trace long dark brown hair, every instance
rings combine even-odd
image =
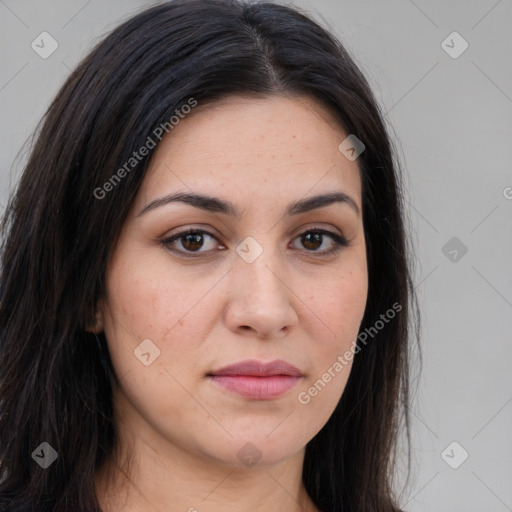
[[[360,332],[370,329],[396,303],[402,308],[355,356],[347,386],[331,418],[307,446],[302,478],[310,496],[321,511],[395,512],[400,510],[391,488],[398,434],[408,431],[410,318],[419,333],[419,314],[411,277],[411,253],[406,228],[400,167],[381,112],[364,77],[339,41],[298,9],[270,3],[245,3],[234,0],[175,0],[144,10],[118,27],[93,49],[66,81],[43,118],[30,158],[3,217],[0,296],[0,508],[18,512],[35,509],[59,512],[100,510],[94,489],[94,475],[118,441],[113,415],[111,379],[113,371],[103,335],[98,340],[84,329],[94,321],[95,305],[104,292],[104,275],[109,257],[150,162],[154,148],[102,199],[95,194],[150,136],[192,97],[201,105],[231,96],[306,95],[322,102],[339,120],[341,128],[364,142],[365,150],[358,158],[363,190],[362,201],[369,279],[368,300]],[[59,454],[49,469],[40,468],[31,454],[45,441]]]

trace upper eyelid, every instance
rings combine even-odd
[[[195,227],[184,227],[180,231],[173,233],[169,235],[164,235],[163,240],[168,240],[176,237],[183,236],[189,233],[203,233],[217,239],[222,237],[210,231],[209,228]],[[344,237],[344,232],[337,228],[319,227],[321,226],[312,225],[314,226],[303,228],[294,234],[294,238],[308,232],[313,231],[322,231],[327,234],[331,233],[340,236]],[[338,233],[332,230],[336,229],[340,232]]]
[[[319,222],[305,223],[305,228],[304,225],[299,228],[292,230],[291,233],[295,233],[295,237],[305,232],[318,230],[319,231],[324,231],[331,232],[339,236],[345,236],[345,231],[339,227],[335,226],[328,222],[320,221]],[[216,238],[224,238],[220,235],[214,234],[218,231],[214,228],[211,228],[209,224],[204,226],[200,223],[196,225],[192,224],[186,225],[176,228],[178,231],[169,235],[164,235],[163,239],[168,239],[172,237],[185,234],[188,232],[199,232],[208,234]]]
[[[162,239],[162,243],[179,240],[180,238],[192,233],[196,233],[205,234],[216,240],[220,245],[224,245],[220,237],[211,232],[206,228],[201,228],[187,227],[178,232],[165,237]],[[347,240],[343,232],[336,233],[327,228],[315,226],[310,227],[304,228],[293,236],[293,240],[305,233],[319,231],[323,234],[331,237],[336,242],[335,236]],[[195,251],[196,253],[205,252],[209,252],[207,251]],[[193,251],[185,251],[192,253]]]

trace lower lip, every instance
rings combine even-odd
[[[236,393],[247,398],[257,400],[264,400],[279,397],[297,385],[301,378],[292,376],[278,375],[265,377],[249,376],[242,375],[228,376],[219,375],[210,377],[211,381],[217,385],[231,392]]]

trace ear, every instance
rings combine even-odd
[[[95,318],[93,323],[86,326],[85,330],[93,334],[98,334],[104,330],[104,324],[103,303],[101,299],[97,301],[95,313]]]

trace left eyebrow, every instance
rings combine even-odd
[[[359,217],[360,211],[358,205],[352,197],[342,192],[333,192],[315,196],[292,203],[288,206],[287,215],[294,215],[310,211],[319,208],[325,207],[335,203],[344,203],[351,207]]]
[[[147,212],[174,202],[181,202],[206,211],[214,213],[220,213],[234,216],[238,218],[241,214],[239,209],[231,202],[216,197],[195,193],[175,193],[154,200],[149,203],[139,212],[138,216],[141,216]],[[346,204],[352,208],[359,217],[360,210],[357,204],[352,197],[342,192],[332,192],[311,197],[291,203],[287,206],[287,216],[296,215],[338,203]]]

